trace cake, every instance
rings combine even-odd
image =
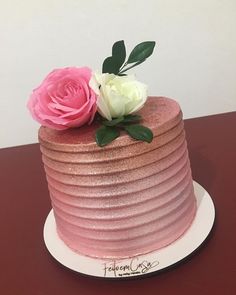
[[[84,256],[106,259],[115,259],[130,258],[155,251],[173,243],[187,231],[193,221],[196,211],[196,205],[181,110],[177,102],[171,99],[162,97],[147,97],[147,85],[137,80],[135,76],[126,72],[140,64],[152,55],[156,41],[145,41],[135,46],[128,56],[123,39],[113,43],[111,56],[106,57],[102,65],[102,72],[96,72],[88,67],[67,67],[51,71],[38,87],[33,90],[27,105],[33,118],[40,123],[39,139],[58,236],[70,249]]]
[[[116,259],[131,257],[148,253],[166,247],[181,237],[189,228],[195,216],[196,210],[196,203],[186,142],[181,110],[177,102],[171,99],[162,97],[149,97],[147,101],[139,113],[142,117],[142,124],[150,128],[153,133],[153,141],[149,143],[132,139],[125,133],[103,148],[97,146],[94,136],[98,123],[65,130],[55,130],[41,126],[39,132],[39,139],[56,225],[58,235],[63,242],[72,250],[83,255],[105,259],[109,258]]]

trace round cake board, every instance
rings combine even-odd
[[[99,259],[81,255],[68,248],[60,238],[57,233],[53,210],[51,210],[46,220],[44,227],[44,240],[47,248],[51,255],[60,263],[68,268],[77,272],[92,276],[100,277],[113,278],[130,277],[139,276],[158,271],[168,267],[182,260],[189,255],[201,245],[207,237],[211,230],[215,219],[215,210],[213,202],[209,194],[201,185],[194,181],[194,189],[197,201],[197,210],[195,218],[190,228],[185,233],[183,236],[168,246],[144,255],[137,256],[132,258],[120,259]]]

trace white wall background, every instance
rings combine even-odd
[[[5,147],[32,143],[37,141],[37,130],[39,126],[31,117],[26,108],[26,103],[31,92],[52,69],[68,66],[80,66],[87,65],[95,69],[100,69],[104,58],[110,54],[112,45],[115,41],[124,39],[129,51],[137,44],[145,40],[156,40],[157,44],[155,52],[151,58],[134,70],[139,80],[149,84],[149,95],[163,95],[175,98],[181,105],[186,118],[236,110],[236,0],[230,0],[86,0],[0,0],[0,147]]]

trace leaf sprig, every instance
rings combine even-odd
[[[138,124],[141,120],[141,116],[136,114],[137,115],[129,115],[117,118],[114,119],[110,121],[106,120],[101,121],[102,125],[103,126],[98,129],[97,128],[95,139],[96,137],[96,143],[101,147],[102,147],[108,144],[118,137],[120,136],[120,131],[123,130],[131,137],[137,140],[145,141],[149,143],[151,142],[153,138],[153,134],[151,130],[148,128],[142,125]]]
[[[155,41],[146,41],[139,44],[132,50],[126,62],[125,63],[126,55],[126,50],[124,42],[124,40],[120,40],[120,41],[115,42],[112,48],[112,56],[107,57],[104,61],[103,63],[102,70],[103,73],[113,73],[113,74],[121,76],[126,75],[125,72],[130,69],[144,62],[148,57],[152,55],[155,45]]]
[[[143,125],[139,124],[141,120],[141,116],[136,114],[130,115],[119,117],[109,121],[100,117],[99,120],[102,124],[102,125],[96,132],[95,138],[98,145],[102,147],[108,144],[120,136],[120,131],[122,130],[126,132],[129,136],[137,140],[145,141],[149,143],[153,140],[153,134],[151,130]],[[155,45],[155,41],[146,41],[139,44],[132,50],[126,61],[126,50],[124,40],[119,41],[115,42],[112,48],[112,55],[106,58],[103,63],[102,68],[102,72],[105,73],[114,74],[120,76],[126,76],[125,72],[134,67],[144,62],[148,57],[152,55]]]

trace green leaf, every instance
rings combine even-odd
[[[139,115],[131,115],[133,114],[125,116],[122,122],[123,123],[129,123],[138,122],[143,118]]]
[[[107,57],[104,61],[103,63],[102,70],[103,73],[112,73],[116,75],[119,73],[120,68],[123,64],[125,60],[126,56],[126,52],[125,45],[123,40],[122,40],[114,43],[112,49],[112,56]]]
[[[119,60],[115,59],[117,58],[110,57],[108,57],[104,60],[102,68],[102,73],[112,73],[116,75],[117,74],[118,74],[120,68],[120,64]]]
[[[136,62],[143,61],[150,56],[153,52],[155,46],[155,42],[153,41],[147,41],[139,44],[133,49],[129,56],[127,63],[132,63]]]
[[[116,59],[120,63],[120,67],[122,66],[125,60],[126,56],[126,51],[125,47],[124,40],[119,40],[121,41],[118,41],[113,44],[112,51],[112,57]]]
[[[118,137],[120,134],[119,130],[114,127],[102,126],[96,131],[95,140],[96,138],[96,143],[101,147],[102,147],[108,144]]]
[[[124,119],[124,117],[120,117],[115,119],[114,119],[110,121],[106,120],[105,120],[101,123],[106,126],[114,126],[123,121]]]
[[[144,126],[140,125],[128,125],[130,126],[125,126],[125,129],[128,134],[133,138],[137,140],[145,141],[149,143],[151,142],[153,138],[153,134],[151,130],[148,128]]]

